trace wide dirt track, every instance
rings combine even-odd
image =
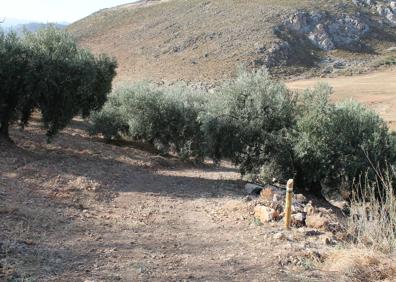
[[[188,164],[169,158],[165,159],[135,148],[109,145],[86,135],[83,121],[77,120],[50,144],[46,144],[44,133],[35,122],[23,132],[16,129],[11,132],[17,146],[1,145],[0,150],[0,282],[22,277],[28,281],[299,281],[333,281],[331,274],[317,270],[314,264],[307,266],[303,263],[312,263],[317,250],[327,252],[321,236],[305,238],[305,230],[294,230],[287,234],[287,240],[273,239],[273,235],[282,230],[282,222],[258,227],[251,214],[250,203],[244,199],[243,186],[235,169],[228,165],[217,168]],[[295,256],[303,258],[299,266],[294,265],[290,258]]]

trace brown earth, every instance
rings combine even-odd
[[[308,236],[306,228],[294,229],[289,232],[283,231],[282,222],[259,226],[253,218],[251,202],[245,200],[243,186],[235,169],[228,165],[216,168],[207,165],[199,167],[170,158],[159,157],[131,147],[120,147],[107,144],[86,135],[83,121],[75,120],[71,127],[63,131],[52,144],[46,144],[43,132],[35,122],[23,132],[16,129],[12,130],[12,137],[16,142],[16,146],[0,145],[0,281],[19,278],[34,281],[286,281],[337,281],[346,278],[341,274],[321,268],[320,263],[334,247],[325,245],[325,237],[333,235],[322,232],[314,232]],[[277,236],[277,232],[283,232],[285,236]]]
[[[69,26],[68,30],[77,40],[80,45],[91,50],[96,54],[103,53],[116,57],[119,64],[117,82],[148,80],[170,83],[181,80],[196,83],[204,82],[211,84],[232,77],[240,64],[252,68],[262,67],[264,51],[270,49],[279,39],[274,33],[274,29],[286,18],[298,9],[315,10],[323,10],[333,14],[355,14],[358,10],[351,0],[226,0],[207,1],[197,0],[172,0],[170,1],[141,1],[136,4],[128,4],[99,11]],[[365,43],[373,49],[369,52],[335,51],[321,55],[353,62],[359,62],[357,69],[370,69],[370,62],[384,55],[386,49],[395,45],[394,29],[381,26],[381,36],[379,31],[373,31],[374,36],[365,39]],[[292,75],[316,76],[320,71],[317,67],[312,69],[313,61],[311,51],[307,52],[307,47],[295,43],[292,47],[299,55],[299,63],[271,69],[273,73],[281,77]]]
[[[318,83],[327,83],[332,87],[334,92],[333,99],[336,102],[349,99],[353,99],[362,103],[368,106],[377,112],[388,122],[391,129],[396,131],[396,69],[395,68],[367,74],[353,76],[330,78],[316,78],[305,80],[299,80],[287,82],[288,87],[294,90],[301,90],[314,87]]]

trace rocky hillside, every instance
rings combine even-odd
[[[214,81],[226,78],[234,73],[237,65],[243,64],[250,68],[267,67],[275,74],[285,76],[300,74],[306,75],[359,72],[379,66],[371,63],[388,55],[389,49],[396,45],[396,1],[346,0],[277,0],[233,0],[188,0],[151,1],[147,0],[100,11],[70,26],[69,30],[78,40],[82,46],[87,47],[98,53],[105,52],[118,58],[120,66],[118,80],[136,80],[147,79],[161,81],[187,80],[192,81]]]

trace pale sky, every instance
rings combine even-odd
[[[7,18],[12,18],[44,22],[63,22],[65,21],[70,23],[89,15],[90,14],[101,9],[111,7],[136,1],[137,0],[0,0],[0,19]]]

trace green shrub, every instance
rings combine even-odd
[[[173,151],[183,158],[196,157],[202,158],[203,154],[203,137],[200,130],[200,124],[198,116],[202,110],[205,103],[205,97],[184,86],[159,87],[146,83],[143,83],[128,87],[123,87],[115,91],[102,111],[92,115],[93,125],[91,130],[93,134],[101,133],[108,139],[116,138],[123,134],[129,138],[138,141],[150,143],[154,145],[164,153]]]
[[[125,117],[113,103],[114,97],[110,97],[109,101],[106,104],[101,111],[96,111],[91,114],[91,118],[94,122],[89,130],[92,135],[98,134],[102,134],[107,141],[114,139],[121,139],[122,137],[127,135],[129,128],[127,121]]]

